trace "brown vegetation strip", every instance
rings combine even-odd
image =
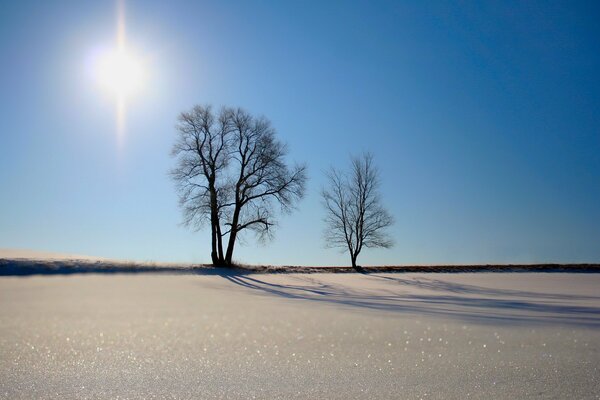
[[[224,275],[258,273],[354,273],[358,271],[346,266],[336,266],[330,267],[320,266],[260,266],[242,265],[232,269],[217,268],[204,264],[167,264],[124,262],[100,260],[96,261],[86,260],[46,260],[24,259],[0,259],[0,276],[19,276],[39,274],[110,273],[145,273],[220,274]],[[558,272],[581,273],[600,273],[600,264],[487,264],[483,265],[413,265],[391,266],[370,266],[361,268],[362,273],[406,273],[410,272],[427,273],[499,272]]]
[[[417,273],[448,273],[481,272],[555,272],[600,273],[600,264],[488,264],[485,265],[414,265],[392,266],[370,266],[361,268],[359,272],[370,273],[406,273],[410,272]],[[354,273],[358,272],[350,267],[317,267],[295,266],[249,266],[244,268],[257,273]]]

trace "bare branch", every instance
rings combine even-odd
[[[338,247],[348,250],[351,256],[352,266],[356,268],[356,259],[364,247],[370,248],[379,247],[388,248],[392,246],[393,242],[384,230],[393,224],[393,217],[381,206],[378,192],[379,180],[378,172],[373,163],[373,155],[366,153],[359,157],[351,157],[351,173],[347,174],[333,168],[326,172],[328,187],[323,189],[321,193],[322,203],[326,212],[324,220],[325,224],[324,238],[327,247]]]
[[[191,111],[180,114],[177,126],[178,136],[171,153],[177,160],[176,166],[170,173],[177,186],[184,224],[197,228],[207,221],[211,223],[213,252],[213,263],[231,264],[233,250],[239,234],[246,230],[254,231],[259,239],[266,240],[272,237],[276,223],[276,209],[289,213],[303,196],[306,180],[306,168],[303,164],[289,168],[286,161],[287,147],[277,139],[275,130],[266,118],[253,116],[243,109],[223,107],[218,114],[213,113],[211,106],[196,106]],[[227,253],[223,254],[222,240],[228,235]],[[222,226],[229,227],[223,231]]]

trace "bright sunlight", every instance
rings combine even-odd
[[[108,51],[99,58],[96,67],[96,77],[100,85],[107,90],[117,95],[118,99],[128,98],[139,90],[143,84],[144,72],[141,63],[130,53],[123,49],[119,49],[112,51]]]
[[[126,45],[125,13],[124,3],[122,0],[117,2],[117,29],[116,42],[114,47],[106,49],[96,56],[93,65],[95,79],[96,79],[100,86],[116,96],[118,101],[123,101],[141,89],[145,75],[145,71],[139,57]]]
[[[131,48],[126,45],[124,0],[118,0],[117,5],[117,25],[116,44],[95,53],[90,64],[93,77],[99,87],[114,99],[116,107],[116,130],[119,146],[123,145],[126,128],[126,109],[134,95],[139,93],[143,88],[147,74],[141,58]]]

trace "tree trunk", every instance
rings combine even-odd
[[[233,214],[232,220],[232,224],[226,253],[225,258],[225,266],[232,266],[232,257],[236,239],[237,233],[237,229],[239,220],[240,208],[237,204]]]
[[[230,234],[227,250],[225,257],[225,265],[228,266],[232,266],[232,257],[235,244],[236,236],[237,232],[233,230]]]
[[[211,259],[214,266],[218,265],[219,261],[217,253],[216,228],[214,224],[214,222],[211,217]]]
[[[223,265],[224,264],[224,260],[223,247],[221,230],[220,226],[220,222],[216,224],[217,232],[217,243],[218,253],[219,265]]]
[[[364,271],[361,266],[358,266],[357,263],[357,259],[360,252],[360,250],[356,250],[353,252],[351,252],[352,268],[357,271],[362,273]]]
[[[213,183],[209,183],[210,196],[211,218],[211,256],[212,262],[214,266],[219,266],[223,265],[223,256],[221,232],[220,227],[220,223],[218,213],[217,193]]]

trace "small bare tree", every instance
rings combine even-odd
[[[325,222],[326,226],[324,237],[327,247],[340,247],[349,251],[353,268],[358,269],[356,262],[359,254],[364,247],[371,248],[377,247],[390,248],[393,244],[385,229],[393,224],[393,218],[381,205],[378,191],[379,183],[379,172],[373,164],[373,158],[371,154],[366,153],[359,157],[352,157],[350,174],[332,167],[327,173],[328,187],[323,189],[321,193],[323,204],[326,210]]]
[[[306,181],[306,166],[300,165],[290,168],[286,163],[287,147],[277,139],[275,130],[266,118],[252,116],[243,109],[224,107],[216,115],[210,106],[196,106],[191,111],[181,113],[177,127],[177,140],[171,152],[178,162],[171,174],[177,186],[185,225],[199,227],[205,222],[211,222],[211,258],[214,265],[231,266],[235,244],[240,234],[246,230],[253,230],[261,240],[271,237],[275,223],[277,204],[282,211],[290,211],[303,195]],[[226,241],[227,248],[222,247]]]

